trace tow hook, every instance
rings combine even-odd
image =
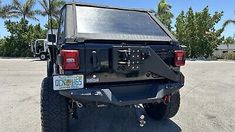
[[[138,123],[139,123],[140,127],[144,127],[145,123],[146,125],[145,116],[145,112],[144,108],[142,104],[137,104],[139,105],[134,105],[135,109],[135,111]]]
[[[168,104],[169,103],[171,99],[171,95],[167,95],[163,97],[163,102],[164,104]]]

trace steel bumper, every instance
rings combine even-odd
[[[121,106],[131,105],[135,104],[150,103],[154,102],[161,101],[164,96],[174,92],[178,90],[182,87],[183,87],[183,83],[165,83],[163,84],[154,83],[150,84],[135,85],[119,86],[109,86],[111,87],[106,86],[102,87],[103,86],[89,88],[89,87],[81,89],[75,90],[71,90],[59,91],[60,94],[64,96],[72,99],[77,101],[86,102],[94,102],[106,104],[111,104]]]

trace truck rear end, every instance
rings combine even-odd
[[[75,32],[72,37],[64,37],[59,40],[60,49],[57,56],[57,63],[59,66],[59,74],[54,76],[54,90],[59,90],[60,94],[83,103],[92,102],[119,105],[130,105],[139,103],[160,101],[166,95],[182,87],[184,83],[184,78],[180,71],[180,66],[184,65],[185,53],[178,44],[174,37],[164,27],[157,19],[147,11],[111,8],[107,7],[98,7],[83,5],[67,5],[62,12],[62,17],[66,23],[60,27],[60,32],[59,36],[65,35],[69,36],[69,32]],[[73,18],[72,22],[68,21]]]
[[[56,131],[64,131],[69,125],[56,125],[54,124],[68,123],[69,114],[76,115],[76,109],[85,106],[111,106],[133,106],[137,109],[144,109],[148,115],[155,119],[170,118],[176,114],[179,108],[180,98],[179,89],[183,87],[184,83],[184,77],[180,71],[180,67],[185,64],[185,53],[175,38],[162,24],[154,15],[147,11],[134,9],[124,9],[112,7],[88,5],[84,4],[66,4],[61,10],[60,23],[56,45],[50,47],[50,59],[48,62],[48,76],[43,80],[41,96],[42,120],[43,131],[49,128]],[[143,114],[138,110],[137,116],[141,126],[145,123]],[[54,40],[52,36],[49,40]],[[51,113],[56,116],[57,120]]]

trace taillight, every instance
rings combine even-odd
[[[67,70],[78,70],[80,68],[79,63],[79,51],[77,50],[61,50],[60,54],[62,58],[63,62],[62,63],[62,69]]]
[[[184,66],[185,65],[185,61],[186,53],[184,50],[176,50],[175,53],[175,66]]]

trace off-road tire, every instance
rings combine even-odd
[[[53,84],[52,77],[45,77],[42,83],[41,94],[41,118],[42,132],[67,132],[68,130],[68,118],[69,116],[67,102],[66,98],[62,96],[56,91],[53,90]]]
[[[45,53],[41,53],[39,56],[40,60],[47,60],[47,54]]]
[[[152,118],[156,120],[168,119],[174,117],[177,113],[179,109],[180,105],[180,95],[179,91],[175,92],[171,97],[171,99],[169,103],[165,104],[163,102],[159,103],[154,103],[144,104],[144,107],[147,114]]]

